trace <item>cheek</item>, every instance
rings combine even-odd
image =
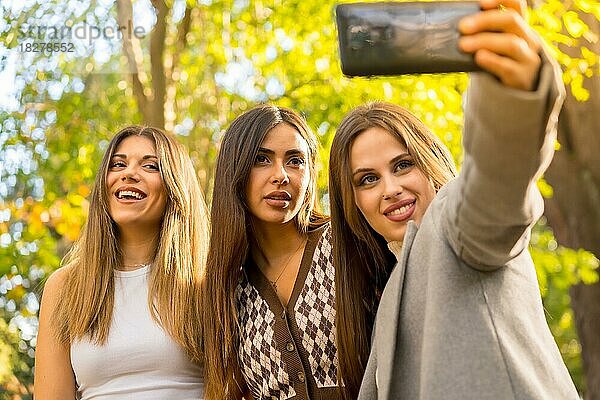
[[[428,180],[427,181],[428,185],[428,189],[425,192],[425,196],[427,207],[429,206],[429,205],[433,200],[436,195],[436,192],[433,183]]]
[[[370,214],[372,213],[371,209],[373,208],[370,203],[373,203],[369,199],[368,193],[354,189],[354,200],[355,204],[359,210],[367,220],[370,220]]]
[[[302,177],[302,181],[301,188],[302,192],[306,192],[308,189],[310,182],[311,178],[308,170],[305,170],[305,171]]]
[[[107,190],[110,191],[111,187],[115,184],[118,178],[116,173],[112,172],[108,172],[105,179],[105,185]]]
[[[253,187],[253,183],[254,181],[252,175],[250,175],[249,179],[246,185],[244,193],[244,198],[243,200],[247,203],[251,203],[253,198],[253,191],[254,193]]]
[[[166,193],[161,200],[160,207],[160,213],[163,217],[164,216],[166,211],[167,205],[167,200]]]
[[[257,194],[255,193],[259,190],[258,187],[258,183],[261,177],[260,176],[260,172],[253,169],[250,173],[248,177],[248,180],[246,185],[245,194],[247,199],[249,200],[251,199],[253,194]]]

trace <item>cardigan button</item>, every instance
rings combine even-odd
[[[298,379],[300,382],[304,382],[305,380],[305,376],[303,372],[299,372],[298,375]]]
[[[295,348],[294,344],[292,342],[288,342],[286,345],[286,350],[289,352],[293,352]]]

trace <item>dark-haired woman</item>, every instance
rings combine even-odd
[[[332,146],[330,164],[330,188],[335,259],[338,287],[338,304],[358,302],[365,293],[344,291],[344,285],[361,287],[357,281],[369,279],[387,267],[380,256],[390,250],[398,260],[383,292],[376,317],[372,346],[358,399],[578,399],[578,395],[545,320],[535,271],[528,248],[531,229],[543,211],[543,201],[535,183],[552,158],[557,117],[565,94],[558,67],[541,50],[538,39],[521,18],[526,5],[512,0],[481,0],[482,12],[461,22],[463,50],[474,53],[477,64],[494,75],[480,73],[472,76],[466,99],[464,140],[465,154],[461,174],[453,180],[454,169],[448,152],[416,118],[399,106],[385,103],[365,104],[348,113],[337,130]]]
[[[316,139],[301,116],[289,109],[270,105],[261,105],[236,118],[223,137],[218,158],[211,211],[211,235],[204,295],[212,307],[205,307],[206,393],[208,399],[228,399],[251,395],[255,399],[300,399],[319,398],[336,399],[340,397],[335,334],[335,291],[328,219],[317,212],[316,185],[316,168],[317,146]]]

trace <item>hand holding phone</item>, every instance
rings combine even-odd
[[[351,76],[390,75],[413,73],[422,73],[475,71],[480,69],[473,59],[473,55],[461,51],[458,46],[459,35],[458,22],[465,16],[475,14],[480,11],[479,1],[438,1],[436,2],[407,2],[361,3],[341,4],[336,7],[336,17],[343,74]]]
[[[459,41],[459,46],[463,51],[474,54],[475,62],[483,69],[493,74],[505,85],[514,88],[524,90],[535,90],[541,63],[540,52],[542,47],[540,39],[525,21],[527,6],[524,0],[481,0],[480,4],[483,12],[460,20],[459,30],[464,34]]]

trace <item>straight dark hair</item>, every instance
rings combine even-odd
[[[336,132],[330,152],[329,188],[332,223],[332,242],[335,270],[336,304],[336,321],[339,371],[345,386],[344,392],[345,398],[357,398],[370,350],[370,342],[375,316],[381,295],[395,263],[395,259],[383,237],[373,230],[355,204],[349,156],[352,143],[357,136],[369,128],[379,127],[391,133],[405,146],[417,165],[431,181],[436,191],[456,175],[456,169],[450,152],[436,136],[432,134],[422,122],[407,110],[397,105],[381,102],[373,102],[358,107],[346,115]]]
[[[206,399],[227,399],[240,398],[239,368],[237,362],[238,330],[235,292],[242,276],[242,267],[249,254],[249,248],[252,238],[252,228],[244,196],[250,173],[261,145],[268,132],[279,124],[285,123],[295,128],[307,142],[309,151],[307,163],[309,168],[310,180],[302,206],[294,220],[298,232],[306,232],[327,222],[328,218],[318,211],[316,183],[317,141],[304,119],[291,109],[269,105],[260,105],[237,117],[225,132],[217,160],[211,211],[211,235],[207,263],[205,287],[203,293],[205,306],[203,311],[205,327],[205,369],[206,373],[205,392]]]

